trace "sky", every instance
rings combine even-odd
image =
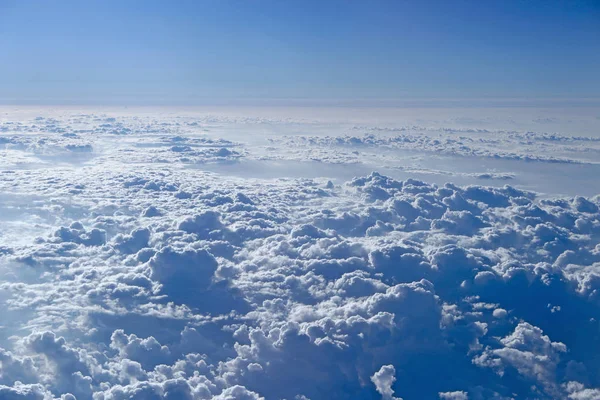
[[[161,1],[69,0],[55,1],[31,0],[0,0],[0,101],[4,103],[83,103],[164,103],[191,104],[229,99],[413,99],[548,98],[568,99],[595,98],[600,92],[600,3],[596,1],[375,1],[235,1],[231,0]]]

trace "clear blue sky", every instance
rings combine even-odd
[[[227,98],[312,98],[316,99],[397,98],[563,97],[575,98],[600,96],[600,1],[486,1],[439,0],[431,1],[323,0],[319,1],[255,0],[136,1],[120,0],[0,0],[0,99],[4,102],[35,102],[46,103],[77,102],[147,102],[182,103]]]

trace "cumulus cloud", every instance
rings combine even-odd
[[[395,381],[395,368],[391,365],[385,365],[371,377],[371,381],[375,384],[377,391],[381,394],[383,399],[400,399],[393,396],[394,392],[392,386]]]
[[[4,323],[0,328],[0,398],[47,399],[253,399],[438,398],[442,399],[597,398],[600,385],[598,350],[600,271],[600,197],[541,195],[502,183],[503,171],[466,171],[448,174],[436,168],[436,177],[465,179],[457,184],[428,181],[425,177],[397,179],[392,176],[399,151],[442,150],[456,162],[475,156],[518,163],[511,184],[523,183],[518,165],[588,163],[574,151],[566,150],[560,158],[549,149],[599,145],[594,138],[492,129],[359,126],[341,129],[338,136],[301,135],[270,138],[269,147],[233,140],[225,131],[267,125],[290,129],[290,120],[250,118],[81,114],[67,114],[53,118],[26,119],[14,124],[0,123],[0,131],[12,133],[0,142],[6,166],[70,152],[87,158],[71,164],[29,165],[0,173],[0,304]],[[251,175],[276,163],[275,180]],[[305,176],[315,159],[320,162],[318,176]],[[374,159],[387,173],[369,172]],[[321,125],[297,120],[307,131]],[[483,187],[477,179],[496,176]],[[345,136],[348,129],[368,133]]]

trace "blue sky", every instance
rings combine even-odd
[[[191,103],[243,98],[372,99],[443,98],[597,98],[600,88],[600,1],[293,1],[233,1],[227,0],[163,1],[64,0],[58,1],[0,0],[0,98],[3,102],[74,103]]]

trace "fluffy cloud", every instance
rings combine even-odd
[[[395,380],[394,373],[395,375],[395,368],[391,365],[384,366],[371,377],[371,381],[375,384],[377,391],[381,394],[383,399],[394,399],[393,395],[394,391],[392,388],[392,386]]]
[[[211,133],[210,129],[251,128],[259,124],[290,127],[288,120],[128,116],[80,114],[5,125],[14,134],[0,142],[8,164],[71,152],[85,158],[66,166],[51,159],[50,167],[13,168],[0,176],[0,207],[3,229],[0,233],[0,303],[4,322],[0,332],[0,398],[49,399],[218,399],[421,398],[459,399],[552,398],[592,399],[598,397],[600,362],[597,357],[600,278],[600,198],[577,196],[570,198],[543,196],[510,186],[492,187],[476,184],[480,172],[449,175],[469,184],[432,184],[420,179],[397,179],[378,172],[353,175],[356,158],[395,165],[390,156],[401,150],[439,150],[462,157],[475,154],[490,159],[588,165],[572,152],[560,159],[548,151],[529,157],[534,148],[597,146],[591,138],[511,131],[423,128],[366,128],[368,136],[274,138],[273,151]],[[321,160],[319,174],[350,174],[347,180],[295,177],[294,161]],[[247,174],[279,161],[276,179],[249,178]],[[535,144],[517,151],[513,145],[525,140]],[[490,142],[497,134],[508,137],[504,143]],[[308,130],[315,127],[299,120]]]

